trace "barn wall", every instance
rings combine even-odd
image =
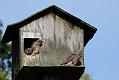
[[[21,39],[20,37],[21,47],[21,51],[20,49],[21,57],[21,65],[24,66],[60,66],[60,64],[64,62],[71,53],[78,49],[83,50],[84,46],[84,36],[83,38],[84,31],[77,26],[72,24],[65,20],[52,13],[45,16],[26,25],[20,29],[20,33]],[[24,54],[24,38],[40,38],[43,42],[43,46],[39,49],[40,53],[41,54],[37,54],[34,56],[32,56]],[[29,44],[28,42],[27,44]],[[82,59],[83,61],[83,58]]]
[[[16,40],[12,41],[12,73],[13,71],[12,76],[13,80],[14,80],[18,73],[20,69],[20,64],[19,51],[19,40]]]

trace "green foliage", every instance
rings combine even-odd
[[[2,27],[3,25],[1,19],[0,22],[0,70],[3,70],[1,71],[0,72],[0,80],[8,80],[8,74],[6,74],[9,73],[11,70],[11,60],[10,62],[11,56],[10,52],[11,50],[11,45],[10,44],[6,44],[2,45],[1,43],[2,33]],[[8,72],[7,73],[3,72],[3,71],[7,71]],[[6,62],[8,63],[5,63]],[[7,65],[9,66],[6,66]]]
[[[7,73],[0,71],[0,80],[8,80],[7,77]]]
[[[1,44],[2,31],[2,27],[3,25],[1,19],[0,22],[0,69],[3,71],[7,68],[8,71],[10,67],[11,69],[11,60],[10,62],[11,54],[10,53],[11,49],[11,45],[9,44],[3,44],[5,45]],[[4,61],[6,61],[8,66],[7,67]],[[0,78],[0,80],[1,80],[1,79]]]
[[[80,79],[81,80],[92,80],[90,75],[86,73],[84,73]]]

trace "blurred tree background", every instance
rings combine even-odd
[[[2,30],[3,24],[1,20],[0,21],[0,80],[7,80],[7,76],[9,76],[7,74],[11,73],[11,53],[10,55],[11,48],[11,44],[3,44],[5,45],[1,44],[1,42],[3,31]]]
[[[0,71],[0,80],[9,80],[8,77],[7,73]]]
[[[84,73],[80,79],[81,80],[92,80],[90,75],[88,73]]]

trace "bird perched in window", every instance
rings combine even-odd
[[[64,63],[60,64],[62,65],[71,66],[80,66],[82,64],[80,60],[82,56],[82,51],[81,50],[77,50],[77,51],[72,53],[67,59]]]
[[[25,49],[25,54],[34,56],[35,54],[39,54],[39,49],[42,45],[42,40],[38,39],[38,40],[32,43],[31,48],[29,48]]]

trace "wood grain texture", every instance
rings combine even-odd
[[[76,50],[78,49],[83,50],[84,48],[84,32],[80,27],[68,22],[69,21],[67,21],[52,13],[50,14],[49,14],[28,24],[21,28],[20,29],[20,41],[21,45],[20,46],[21,50],[20,52],[21,56],[20,57],[22,66],[61,66],[60,64],[65,61],[66,58],[72,53]],[[43,41],[43,45],[40,49],[40,54],[38,54],[34,56],[29,56],[25,54],[24,53],[24,38],[38,38],[42,40]],[[84,62],[82,57],[82,66],[84,66]]]

